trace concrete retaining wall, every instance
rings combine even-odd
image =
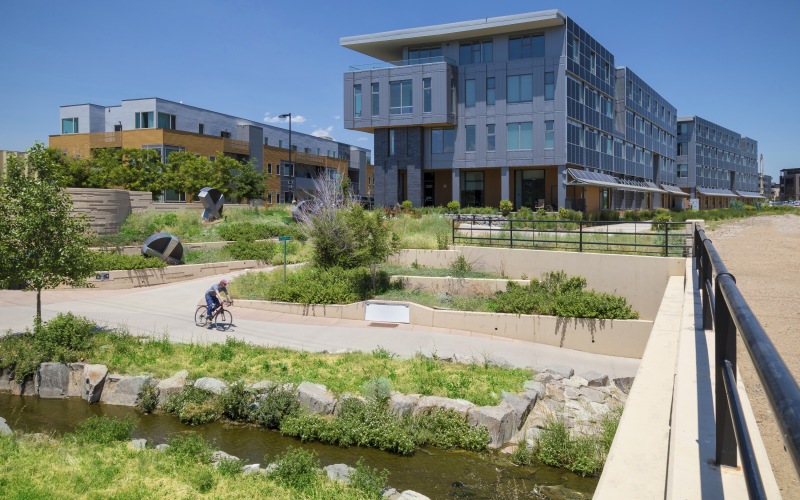
[[[108,279],[94,277],[87,280],[94,288],[105,289],[121,289],[142,287],[188,280],[260,267],[268,267],[263,261],[245,260],[202,264],[194,264],[171,266],[159,269],[123,270],[117,270],[107,271]]]
[[[89,221],[91,229],[98,234],[114,234],[118,232],[121,224],[131,213],[134,205],[140,210],[144,206],[142,192],[134,192],[133,197],[130,192],[124,190],[110,189],[68,188],[67,191],[71,196],[75,212],[86,215]],[[146,197],[151,197],[149,191]],[[132,196],[135,200],[132,205]]]
[[[586,278],[589,289],[624,296],[643,319],[652,319],[656,316],[670,276],[684,276],[684,258],[675,258],[534,250],[472,247],[455,247],[451,250],[404,250],[390,259],[392,263],[409,266],[413,263],[426,267],[447,267],[462,254],[474,269],[498,273],[516,279],[525,276],[538,279],[544,272],[563,270],[570,275],[578,275]]]

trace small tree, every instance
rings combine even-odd
[[[263,198],[266,188],[266,184],[264,174],[258,170],[255,164],[251,162],[246,163],[240,167],[238,173],[233,177],[234,191],[234,195],[240,198],[251,200]]]
[[[89,249],[88,224],[85,217],[72,214],[73,206],[69,195],[60,187],[57,164],[41,143],[37,143],[29,150],[27,160],[22,161],[13,156],[8,163],[5,176],[0,183],[0,265],[0,287],[20,286],[37,291],[35,326],[37,331],[41,324],[41,291],[61,285],[85,286],[87,277],[93,271]]]

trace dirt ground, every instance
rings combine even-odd
[[[798,215],[764,216],[748,218],[721,224],[715,229],[706,231],[728,269],[735,277],[740,290],[795,378],[800,381],[800,343],[798,339],[798,326],[800,322],[800,288],[797,281],[797,274],[800,269],[800,209]],[[790,458],[785,450],[769,404],[744,346],[739,340],[737,346],[737,357],[741,374],[745,381],[749,396],[783,499],[800,499],[800,484]]]

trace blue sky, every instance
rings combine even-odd
[[[86,102],[112,106],[127,98],[160,97],[259,121],[290,111],[297,117],[292,128],[307,133],[325,133],[336,139],[372,149],[372,136],[342,129],[342,76],[350,65],[369,63],[372,59],[339,46],[339,37],[557,8],[577,22],[614,54],[618,65],[627,65],[678,108],[679,115],[698,115],[759,141],[759,152],[765,155],[766,172],[776,179],[780,169],[799,167],[795,121],[800,114],[797,85],[800,79],[800,4],[797,0],[657,1],[477,1],[405,0],[401,2],[366,1],[176,0],[117,2],[91,0],[76,2],[0,0],[0,60],[3,70],[0,79],[0,149],[22,150],[59,132],[58,107]]]

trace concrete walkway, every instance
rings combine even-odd
[[[127,327],[133,334],[160,337],[165,335],[175,342],[222,342],[228,335],[257,345],[286,347],[316,352],[325,350],[335,352],[344,350],[371,351],[380,346],[403,357],[413,356],[417,351],[434,352],[443,357],[455,354],[475,356],[478,360],[491,359],[517,367],[542,368],[551,364],[569,365],[578,373],[591,370],[608,375],[612,378],[635,376],[640,360],[591,354],[572,350],[506,339],[465,331],[399,324],[396,328],[369,327],[369,322],[290,315],[233,307],[234,326],[225,333],[194,326],[194,313],[205,291],[220,278],[212,277],[172,284],[125,290],[66,289],[42,292],[42,314],[45,321],[60,313],[70,312],[90,318],[102,325]],[[2,334],[9,330],[17,332],[31,326],[35,313],[36,293],[4,290],[0,294],[0,313]]]

